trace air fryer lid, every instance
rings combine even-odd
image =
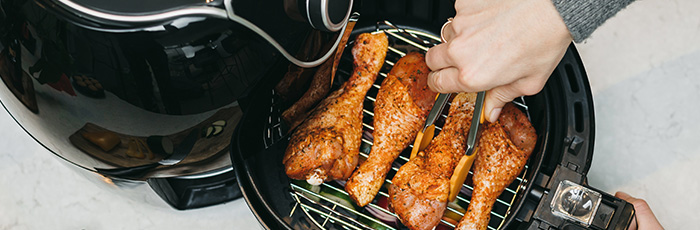
[[[334,32],[341,30],[350,18],[353,1],[336,1],[332,4],[322,1],[314,5],[307,4],[304,11],[307,15],[304,23],[295,22],[285,13],[289,4],[272,0],[251,1],[213,0],[208,0],[204,2],[193,2],[189,0],[180,0],[159,4],[163,0],[142,2],[131,0],[117,2],[98,0],[39,0],[38,5],[42,6],[42,11],[48,11],[75,25],[93,30],[112,33],[153,32],[173,33],[192,24],[204,24],[214,27],[233,22],[243,26],[242,30],[250,30],[268,42],[286,58],[297,65],[308,68],[317,66],[324,62],[337,47],[341,39],[337,39],[331,49],[323,55],[315,59],[309,60],[299,60],[288,52],[284,42],[294,36],[292,30],[298,30],[300,24],[310,26],[323,31]]]
[[[0,27],[0,75],[4,84],[0,89],[2,104],[22,128],[52,153],[73,165],[91,171],[96,169],[132,167],[158,162],[173,152],[156,150],[161,144],[171,150],[181,142],[191,128],[207,130],[216,126],[216,135],[203,136],[184,160],[173,167],[159,167],[148,178],[160,178],[199,174],[232,167],[227,153],[231,136],[242,114],[237,101],[246,95],[249,86],[267,71],[268,64],[278,59],[268,44],[231,22],[212,24],[199,23],[171,32],[105,33],[79,27],[48,10],[59,7],[42,5],[45,1],[1,1]],[[107,133],[111,144],[98,146],[98,137],[95,133]],[[218,121],[225,121],[226,125],[213,125]],[[294,39],[287,39],[290,45]]]
[[[84,27],[107,31],[130,31],[170,23],[175,20],[184,20],[193,21],[193,18],[200,18],[194,21],[201,20],[205,18],[211,18],[228,19],[227,13],[223,5],[223,1],[200,1],[184,0],[168,1],[160,0],[138,1],[134,0],[116,1],[94,0],[39,0],[36,2],[47,10],[56,14],[73,23]]]
[[[80,25],[111,30],[121,30],[146,26],[154,26],[176,20],[189,20],[205,18],[229,19],[244,24],[246,20],[241,18],[249,19],[251,15],[263,13],[269,22],[287,23],[290,18],[286,18],[284,12],[293,19],[304,22],[319,30],[330,32],[335,32],[341,29],[348,20],[353,4],[353,0],[333,1],[310,0],[304,1],[288,0],[283,2],[267,0],[253,1],[213,0],[200,1],[186,0],[177,0],[173,1],[159,0],[140,1],[136,0],[113,1],[101,0],[41,0],[40,4]],[[261,22],[252,22],[257,25]]]

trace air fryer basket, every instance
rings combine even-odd
[[[552,194],[560,181],[568,180],[578,184],[585,184],[585,175],[589,169],[592,156],[594,133],[594,122],[592,98],[584,68],[575,48],[572,44],[542,91],[536,95],[520,98],[515,101],[528,115],[538,134],[538,142],[525,170],[505,191],[494,206],[489,229],[549,229],[549,227],[578,229],[582,226],[551,215],[549,206]],[[285,174],[282,159],[288,140],[287,130],[281,122],[279,116],[288,105],[276,98],[273,88],[287,69],[288,62],[279,62],[267,77],[252,91],[246,111],[232,141],[232,159],[241,190],[251,209],[263,226],[269,229],[395,229],[368,214],[377,211],[393,215],[376,202],[387,195],[386,190],[382,189],[373,203],[364,208],[330,199],[301,182],[290,180]],[[371,130],[372,103],[379,86],[393,64],[404,53],[416,47],[409,36],[377,22],[388,20],[425,40],[436,39],[443,21],[455,12],[435,10],[437,3],[427,6],[433,19],[427,20],[423,17],[408,17],[417,6],[393,7],[385,11],[381,3],[376,3],[374,8],[363,5],[363,13],[350,39],[360,33],[380,30],[389,31],[390,49],[387,60],[374,87],[369,92],[365,101],[364,130]],[[603,194],[605,211],[589,228],[598,229],[622,229],[628,225],[633,212],[630,205],[603,192],[597,191]],[[352,58],[349,51],[353,44],[349,42],[340,63],[334,85],[335,90],[347,78],[352,70]],[[321,191],[344,195],[343,181],[332,181],[321,186]],[[469,178],[458,199],[464,204],[468,204],[471,188]],[[387,177],[389,181],[398,168],[407,161],[408,150],[395,161],[394,168]],[[451,229],[455,223],[443,220],[439,226],[444,229]],[[450,206],[447,211],[463,216],[463,210]],[[371,146],[371,140],[363,136],[363,147]],[[367,11],[379,12],[375,15],[367,15]],[[399,224],[398,229],[406,228]]]

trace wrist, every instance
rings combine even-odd
[[[551,0],[554,6],[559,13],[570,33],[574,41],[581,42],[590,36],[596,28],[603,24],[606,20],[613,16],[619,11],[635,0]]]

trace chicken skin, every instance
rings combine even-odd
[[[402,223],[410,229],[432,229],[438,224],[447,206],[450,184],[450,179],[455,168],[467,148],[466,141],[470,126],[476,97],[476,93],[459,93],[452,101],[447,119],[441,132],[430,143],[427,147],[408,162],[402,166],[392,180],[392,184],[389,188],[390,203],[393,210],[399,217]]]
[[[374,103],[373,138],[373,145],[368,157],[351,176],[347,182],[345,189],[353,200],[360,206],[364,206],[371,202],[382,186],[394,160],[398,157],[400,153],[412,143],[421,127],[425,122],[427,115],[432,107],[436,93],[432,92],[427,85],[427,77],[430,70],[425,62],[425,56],[417,52],[412,52],[403,57],[397,62],[383,82]]]
[[[382,33],[375,34],[360,34],[356,39],[355,44],[352,50],[354,70],[350,78],[336,91],[320,102],[305,121],[299,125],[292,135],[283,158],[286,173],[291,179],[306,180],[309,184],[318,185],[325,181],[340,179],[344,180],[348,178],[357,165],[362,132],[362,108],[365,95],[376,79],[378,73],[384,62],[388,48],[388,41],[386,35]]]
[[[518,109],[510,102],[504,107],[497,122],[488,124],[484,128],[478,144],[479,148],[474,164],[473,175],[474,188],[468,209],[456,229],[465,230],[486,230],[490,219],[490,212],[497,199],[507,186],[513,182],[523,169],[535,146],[537,138],[535,130],[524,113]]]

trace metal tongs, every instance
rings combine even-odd
[[[462,186],[475,159],[477,150],[477,144],[480,134],[479,130],[481,125],[484,121],[484,115],[483,111],[485,95],[485,91],[480,91],[477,95],[471,124],[467,139],[467,148],[464,155],[460,160],[450,180],[450,187],[449,202],[454,201]],[[441,94],[437,96],[436,101],[431,110],[422,129],[416,136],[410,158],[414,158],[417,153],[425,149],[433,138],[435,126],[434,123],[441,114],[447,104],[447,100],[451,97],[451,94]],[[441,38],[443,43],[445,43],[444,32],[445,27],[452,21],[451,17],[443,26],[441,30]]]
[[[461,188],[476,157],[477,145],[480,135],[480,128],[485,119],[483,110],[484,106],[485,90],[477,93],[470,129],[467,138],[467,149],[456,167],[450,180],[450,189],[449,200],[453,202]],[[411,154],[412,160],[418,152],[426,148],[434,136],[435,122],[437,117],[441,115],[451,94],[439,94],[433,107],[430,112],[422,130],[417,134]]]
[[[470,128],[467,138],[467,149],[456,167],[450,180],[450,192],[448,197],[450,202],[454,201],[461,188],[476,157],[477,145],[480,135],[480,128],[485,119],[484,118],[483,108],[484,108],[485,91],[477,92],[477,96],[476,100]]]
[[[451,94],[442,94],[442,93],[437,96],[435,103],[431,109],[424,125],[417,135],[413,145],[412,151],[409,159],[413,159],[418,152],[426,148],[429,143],[433,139],[435,127],[434,123],[441,114],[447,104],[448,99],[451,97]]]

